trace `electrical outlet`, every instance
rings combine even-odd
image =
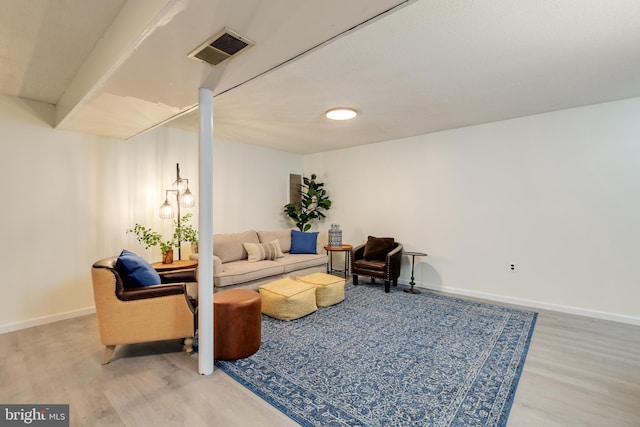
[[[511,271],[515,271],[515,264],[510,264],[510,269]]]

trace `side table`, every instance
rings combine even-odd
[[[177,270],[194,269],[198,266],[198,260],[178,260],[171,263],[165,264],[161,262],[152,263],[151,266],[158,272],[164,272]]]
[[[171,263],[165,264],[161,262],[153,263],[151,265],[158,273],[161,279],[161,283],[174,283],[183,282],[187,284],[188,294],[190,298],[197,298],[197,281],[196,272],[198,261],[196,260],[178,260]]]
[[[419,290],[414,288],[415,283],[414,280],[414,275],[415,257],[418,256],[427,256],[427,254],[426,253],[418,252],[406,251],[408,252],[403,252],[404,255],[411,256],[411,266],[412,264],[411,273],[411,280],[410,282],[411,288],[404,289],[404,292],[414,294],[419,294],[420,292]]]
[[[334,272],[343,272],[346,281],[348,275],[349,269],[350,254],[353,246],[348,244],[344,244],[338,247],[334,247],[326,245],[324,248],[326,250],[329,257],[329,263],[327,266],[327,273],[331,274]],[[332,260],[334,252],[344,252],[344,263],[345,261],[344,269],[334,269]]]

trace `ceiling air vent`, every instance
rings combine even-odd
[[[188,55],[190,57],[212,65],[216,66],[245,49],[255,44],[253,42],[226,28],[224,29],[208,40]]]

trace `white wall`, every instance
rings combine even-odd
[[[302,173],[303,165],[303,156],[246,144],[228,141],[214,138],[214,232],[219,233],[226,233],[242,231],[249,229],[260,230],[272,230],[292,227],[283,214],[283,207],[289,200],[289,173]]]
[[[36,324],[44,318],[53,320],[92,311],[93,297],[91,288],[87,283],[90,279],[90,265],[95,261],[98,236],[96,204],[96,175],[98,138],[79,134],[52,130],[51,125],[54,115],[54,106],[21,100],[12,97],[0,96],[0,138],[2,151],[0,173],[2,185],[0,217],[1,231],[0,262],[2,273],[0,284],[0,331]]]
[[[305,174],[316,173],[325,181],[333,202],[325,226],[334,222],[341,225],[345,242],[360,243],[368,234],[391,236],[402,242],[407,250],[426,251],[430,256],[420,259],[416,267],[416,282],[426,287],[640,324],[640,220],[640,98],[561,111],[314,155],[305,157]],[[400,282],[408,282],[410,269],[406,258]],[[513,262],[515,271],[508,269]]]
[[[173,183],[176,178],[176,163],[180,164],[181,178],[189,179],[189,187],[198,201],[197,144],[197,136],[187,132],[164,128],[159,128],[127,141],[113,141],[101,145],[99,179],[101,196],[99,197],[100,229],[104,234],[99,244],[99,258],[117,255],[125,248],[141,255],[151,262],[161,261],[160,249],[156,247],[146,250],[138,243],[133,235],[125,232],[137,223],[161,233],[166,241],[171,238],[173,220],[164,220],[159,217],[159,209],[166,196],[165,190],[173,189]],[[196,208],[182,209],[181,214],[192,213],[194,217],[191,223],[197,226],[197,204]],[[175,207],[175,193],[171,192],[167,195]]]
[[[416,281],[424,286],[640,324],[639,224],[636,213],[640,212],[640,98],[636,98],[303,157],[245,144],[216,140],[214,175],[216,233],[289,227],[280,211],[288,199],[288,173],[317,173],[326,184],[334,204],[326,221],[317,228],[324,232],[331,222],[341,224],[345,242],[358,243],[369,234],[395,236],[409,250],[427,251],[429,256],[420,260],[416,270]],[[51,129],[53,106],[0,95],[0,135],[3,162],[0,174],[4,187],[0,217],[3,244],[0,255],[3,277],[0,287],[0,332],[92,311],[93,302],[89,265],[126,247],[155,262],[160,254],[143,250],[125,230],[137,222],[161,229],[168,225],[157,217],[164,191],[175,180],[175,163],[179,163],[197,197],[197,134],[169,128],[156,129],[129,141],[118,141]],[[406,258],[401,281],[408,282],[409,270]],[[515,273],[508,270],[511,263],[517,264]]]
[[[165,197],[165,192],[175,180],[176,163],[180,163],[181,177],[189,179],[190,189],[196,198],[196,207],[182,210],[183,215],[190,212],[194,215],[191,223],[197,227],[198,219],[198,135],[192,132],[166,127],[156,129],[128,141],[108,144],[101,152],[101,180],[104,186],[101,222],[105,230],[114,230],[100,247],[104,256],[108,256],[124,248],[134,251],[153,263],[160,260],[159,247],[146,250],[136,241],[134,236],[124,232],[138,223],[150,227],[167,237],[172,234],[172,220],[159,219],[159,208]],[[300,173],[303,163],[302,156],[214,138],[214,233],[231,233],[250,229],[265,230],[289,227],[282,213],[282,206],[288,202],[288,186],[289,172]],[[190,249],[185,247],[182,254],[183,259],[189,256]],[[169,193],[170,197],[175,197],[175,193]]]
[[[175,165],[180,162],[181,176],[189,179],[190,188],[198,200],[197,164],[198,138],[196,134],[173,128],[158,128],[126,142],[52,129],[54,106],[0,95],[0,137],[3,159],[0,178],[4,184],[0,220],[3,244],[0,250],[2,277],[0,288],[0,333],[92,312],[94,304],[89,268],[96,260],[117,254],[125,247],[153,262],[161,260],[158,248],[145,251],[126,230],[137,222],[170,236],[172,221],[159,219],[158,210],[175,178]],[[274,229],[288,227],[282,214],[282,207],[288,200],[288,173],[302,173],[303,156],[216,139],[214,169],[215,232],[232,232],[250,229]],[[189,211],[195,214],[193,224],[197,225],[197,207]]]

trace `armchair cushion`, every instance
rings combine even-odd
[[[365,247],[364,252],[364,258],[367,260],[377,260],[384,261],[388,253],[393,249],[394,245],[394,238],[379,238],[371,236],[368,236],[368,240]]]
[[[357,266],[358,270],[368,270],[384,272],[386,267],[386,261],[372,260],[360,259],[354,261],[354,265]]]
[[[146,286],[157,285],[161,283],[161,279],[159,275],[149,263],[134,253],[123,249],[115,264],[115,269],[122,278],[123,282],[125,288],[132,288]]]
[[[317,240],[318,232],[303,232],[296,230],[291,230],[291,243],[290,254],[317,254]]]

